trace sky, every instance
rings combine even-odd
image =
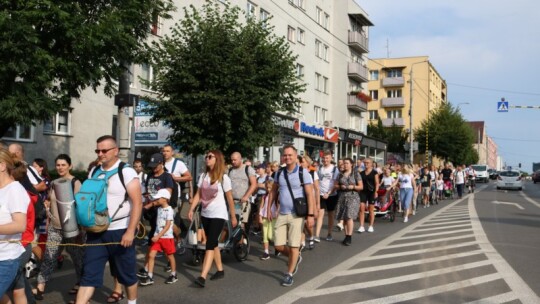
[[[532,172],[532,162],[540,162],[540,20],[537,15],[540,10],[540,0],[491,1],[487,0],[452,0],[444,1],[422,0],[355,0],[366,12],[374,25],[369,31],[369,58],[377,58],[390,57],[428,56],[431,63],[447,83],[448,101],[460,110],[467,121],[485,121],[487,134],[494,139],[498,147],[498,153],[507,165],[517,169],[519,162],[523,171]],[[511,107],[507,113],[498,113],[496,103],[504,97]],[[539,109],[516,109],[511,106],[537,106]]]

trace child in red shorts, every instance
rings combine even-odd
[[[176,266],[175,261],[174,254],[176,250],[173,231],[173,225],[174,211],[168,203],[171,196],[170,192],[166,189],[160,189],[152,199],[158,206],[156,222],[157,220],[156,230],[152,239],[152,245],[149,249],[148,260],[148,276],[141,279],[140,283],[143,287],[154,283],[153,276],[154,263],[157,252],[164,252],[170,264],[171,270],[171,274],[165,282],[167,284],[171,284],[177,282]]]

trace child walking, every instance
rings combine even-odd
[[[272,180],[268,180],[266,183],[267,194],[263,197],[263,205],[260,209],[259,216],[260,214],[260,222],[262,222],[263,242],[264,253],[261,257],[261,260],[267,260],[270,258],[269,251],[269,241],[273,239],[273,233],[275,221],[277,217],[277,210],[276,205],[273,205],[271,210],[272,214],[272,220],[269,220],[267,215],[268,199],[268,194],[272,190],[273,182]]]
[[[148,269],[144,269],[149,273],[147,277],[141,279],[140,285],[145,286],[154,284],[153,274],[155,259],[157,252],[164,252],[170,265],[171,273],[165,283],[170,284],[177,282],[176,263],[174,256],[176,249],[174,238],[172,221],[173,223],[174,213],[172,208],[168,203],[172,194],[166,189],[160,189],[155,196],[151,197],[153,202],[151,203],[158,206],[156,222],[157,221],[156,230],[152,239],[152,245],[149,250],[148,259]]]

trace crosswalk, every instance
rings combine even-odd
[[[412,225],[406,226],[394,235],[365,250],[322,274],[275,299],[271,303],[413,303],[540,303],[540,299],[502,257],[489,242],[479,220],[474,204],[474,195],[470,195],[465,198],[452,203]]]

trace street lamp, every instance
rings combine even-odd
[[[422,63],[428,62],[428,60],[422,60],[424,61],[416,62],[411,64],[410,79],[410,106],[409,113],[410,119],[409,130],[410,148],[409,146],[410,159],[410,163],[413,164],[414,162],[414,156],[413,139],[414,141],[413,134],[413,69],[414,65]]]
[[[471,103],[467,102],[461,102],[463,103],[458,103],[457,105],[457,109],[460,109],[460,105],[468,105]]]

